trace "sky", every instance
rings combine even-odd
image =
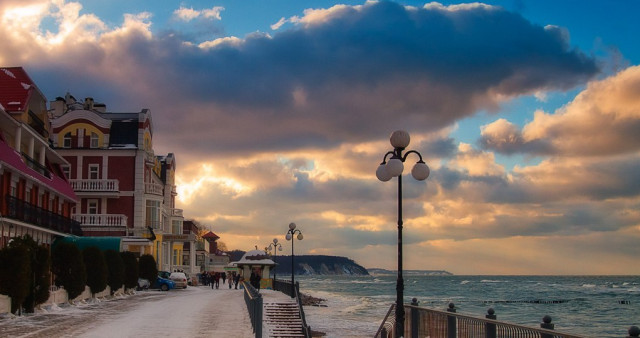
[[[427,181],[418,182],[408,174],[417,156],[408,156],[403,177],[404,269],[447,270],[455,274],[538,274],[549,275],[640,274],[640,199],[640,25],[635,17],[640,3],[633,1],[494,1],[472,3],[400,1],[197,1],[1,0],[0,5],[0,66],[22,66],[50,101],[69,92],[77,98],[92,97],[114,112],[152,111],[155,155],[174,153],[177,161],[177,207],[184,209],[185,218],[194,219],[212,229],[230,249],[250,250],[267,246],[275,237],[284,245],[281,254],[290,255],[292,247],[284,238],[290,222],[295,222],[305,238],[295,243],[295,254],[345,255],[367,268],[397,268],[397,179],[380,183],[374,174],[385,153],[390,150],[389,135],[395,130],[405,130],[412,136],[408,150],[418,150],[432,171]]]

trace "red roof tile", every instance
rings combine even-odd
[[[24,111],[27,105],[30,96],[34,90],[38,90],[31,78],[30,78],[22,67],[2,67],[0,70],[0,93],[3,93],[0,97],[0,104],[4,107],[6,111]]]
[[[217,239],[221,238],[212,232],[209,232],[201,237],[205,238],[209,238]]]

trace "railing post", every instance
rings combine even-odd
[[[457,325],[456,316],[447,316],[448,327],[447,332],[447,337],[450,338],[456,338],[457,336]],[[456,313],[455,305],[451,302],[448,306],[447,312],[454,313]]]
[[[540,324],[540,327],[543,329],[553,330],[554,328],[554,324],[551,323],[552,319],[549,315],[545,315],[542,320],[543,320],[543,323]],[[541,336],[541,338],[553,338],[553,336],[549,334],[542,333]]]
[[[416,308],[411,308],[411,337],[414,338],[418,338],[419,330],[419,312]],[[413,298],[412,301],[411,305],[416,307],[419,306],[419,302],[418,302],[417,298]]]
[[[628,331],[629,336],[628,334],[627,338],[631,338],[640,337],[640,328],[637,326],[631,326]]]
[[[486,323],[485,329],[486,333],[486,338],[496,338],[497,336],[496,324],[494,323]],[[489,308],[487,311],[486,319],[496,320],[497,319],[497,315],[495,315],[495,311],[493,308]]]

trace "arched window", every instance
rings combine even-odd
[[[71,133],[69,132],[63,136],[63,148],[71,148],[72,139],[71,137]]]
[[[90,141],[90,148],[98,148],[99,146],[99,137],[96,133],[92,132],[91,134]]]

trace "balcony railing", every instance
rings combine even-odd
[[[70,218],[65,217],[34,205],[18,199],[12,196],[6,196],[6,200],[8,209],[6,217],[14,219],[39,226],[43,228],[74,235],[82,236],[82,231],[78,222]]]
[[[74,191],[79,192],[119,192],[119,180],[115,179],[71,179],[70,182],[72,187]]]
[[[51,175],[48,169],[37,161],[32,158],[26,154],[27,153],[22,152],[22,156],[27,166],[32,169],[44,176],[51,179]]]
[[[84,227],[127,227],[127,216],[120,214],[73,214],[73,219],[77,221]]]
[[[183,209],[170,209],[171,211],[171,216],[176,217],[183,217]]]
[[[163,195],[163,185],[155,183],[145,183],[145,193],[149,194],[162,195]]]

